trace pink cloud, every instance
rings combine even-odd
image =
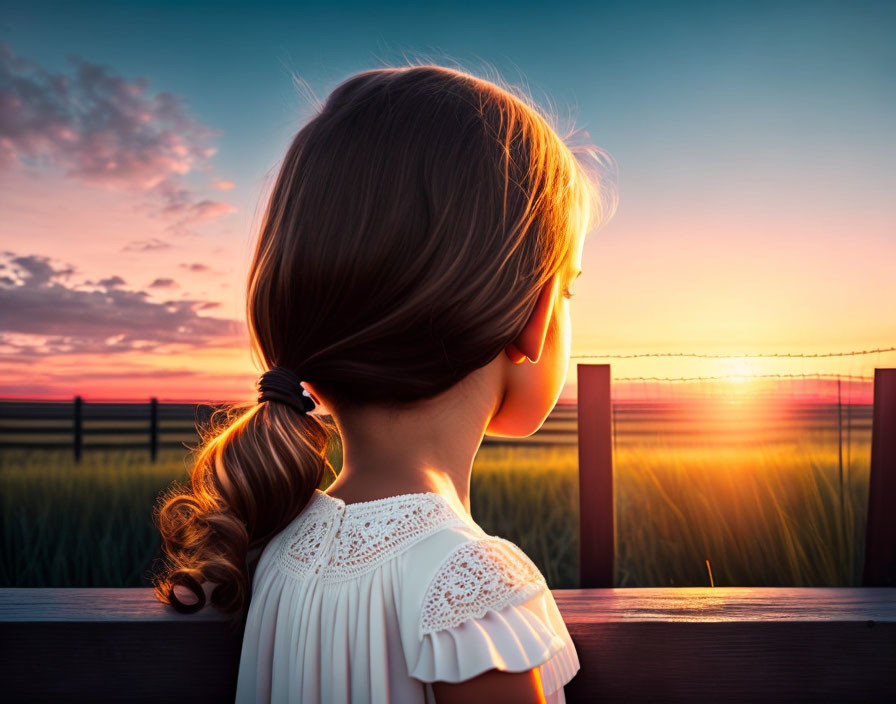
[[[131,251],[148,251],[162,249],[167,249],[172,247],[172,245],[158,238],[152,238],[149,240],[139,240],[130,242],[121,249],[122,252]]]
[[[234,182],[226,180],[219,180],[214,182],[215,187],[220,190],[232,190],[235,186]]]
[[[205,221],[217,219],[217,218],[230,213],[236,212],[238,210],[229,204],[224,202],[208,200],[205,200],[192,204],[187,211],[185,220],[188,222]]]
[[[73,55],[67,58],[73,66],[72,73],[51,73],[31,61],[15,55],[9,45],[0,41],[0,169],[55,167],[68,177],[99,188],[130,191],[149,195],[162,204],[150,206],[154,214],[176,220],[170,229],[180,231],[190,223],[215,219],[236,211],[229,203],[199,198],[178,182],[181,177],[195,170],[209,170],[208,160],[217,152],[211,142],[222,134],[188,115],[185,98],[166,92],[149,95],[147,78],[126,79],[107,67],[93,64]]]

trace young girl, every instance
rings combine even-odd
[[[612,214],[602,199],[602,180],[576,154],[606,156],[597,146],[568,146],[531,102],[512,89],[449,67],[421,65],[363,71],[342,82],[292,141],[275,182],[254,254],[248,284],[248,321],[254,348],[265,367],[257,403],[228,409],[225,423],[208,431],[191,472],[191,487],[169,492],[155,513],[168,563],[155,582],[157,598],[187,614],[207,603],[244,619],[236,698],[238,702],[564,702],[564,686],[579,670],[578,656],[542,573],[514,542],[484,532],[469,513],[471,465],[484,436],[526,437],[537,430],[555,405],[568,371],[571,335],[568,303],[587,232]],[[322,491],[330,446],[337,432],[342,446],[342,467],[334,481]]]

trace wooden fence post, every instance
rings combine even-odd
[[[896,503],[896,368],[876,368],[874,378],[871,456],[863,586],[869,587],[896,586],[896,513],[893,508]]]
[[[158,445],[158,401],[156,397],[152,397],[150,400],[150,453],[152,462],[156,461]]]
[[[580,539],[580,589],[614,587],[615,524],[614,517],[610,377],[610,364],[578,364],[577,379]]]
[[[80,395],[77,395],[74,400],[73,415],[73,440],[74,458],[76,462],[80,462],[81,458],[83,441],[82,399]]]

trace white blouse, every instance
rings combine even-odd
[[[458,511],[446,497],[432,492],[397,495],[381,499],[350,504],[317,489],[303,511],[264,547],[255,570],[239,666],[236,702],[354,703],[363,702],[436,703],[430,683],[434,681],[462,682],[491,669],[519,672],[539,667],[546,700],[552,704],[565,703],[563,687],[580,669],[577,653],[551,593],[540,571],[518,546],[508,540],[485,533],[465,511]]]

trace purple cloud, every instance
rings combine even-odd
[[[114,282],[113,286],[101,291],[83,289],[84,283],[72,285],[65,282],[75,270],[70,266],[53,266],[49,258],[36,255],[14,256],[9,260],[14,276],[0,278],[0,344],[16,353],[41,356],[52,354],[112,353],[133,351],[150,352],[171,344],[200,348],[237,345],[244,334],[239,321],[198,315],[198,311],[218,306],[217,302],[193,300],[154,302],[145,291],[127,290],[120,287],[124,282],[116,275],[99,282]]]
[[[202,273],[210,272],[213,270],[208,266],[201,263],[181,263],[179,266],[193,272]]]
[[[153,194],[163,202],[157,214],[177,221],[169,228],[179,232],[190,223],[214,219],[236,210],[227,202],[200,199],[178,182],[180,177],[196,169],[208,170],[207,161],[217,152],[211,142],[222,133],[190,117],[183,97],[166,92],[149,95],[147,78],[126,79],[107,67],[93,64],[73,55],[67,57],[74,70],[69,74],[48,72],[36,64],[14,54],[9,44],[0,41],[0,169],[13,167],[21,163],[36,165],[48,164],[62,169],[67,176],[95,186]]]
[[[126,284],[125,280],[115,274],[114,276],[102,279],[97,282],[97,285],[107,289],[120,287]]]
[[[173,279],[169,278],[156,278],[153,282],[149,284],[149,288],[173,288],[179,286]]]
[[[15,257],[13,252],[3,252],[8,256],[12,256],[11,263],[18,266],[21,271],[22,281],[35,286],[41,286],[49,282],[51,278],[67,277],[76,272],[73,267],[56,269],[50,264],[48,258],[36,255],[31,255]]]

